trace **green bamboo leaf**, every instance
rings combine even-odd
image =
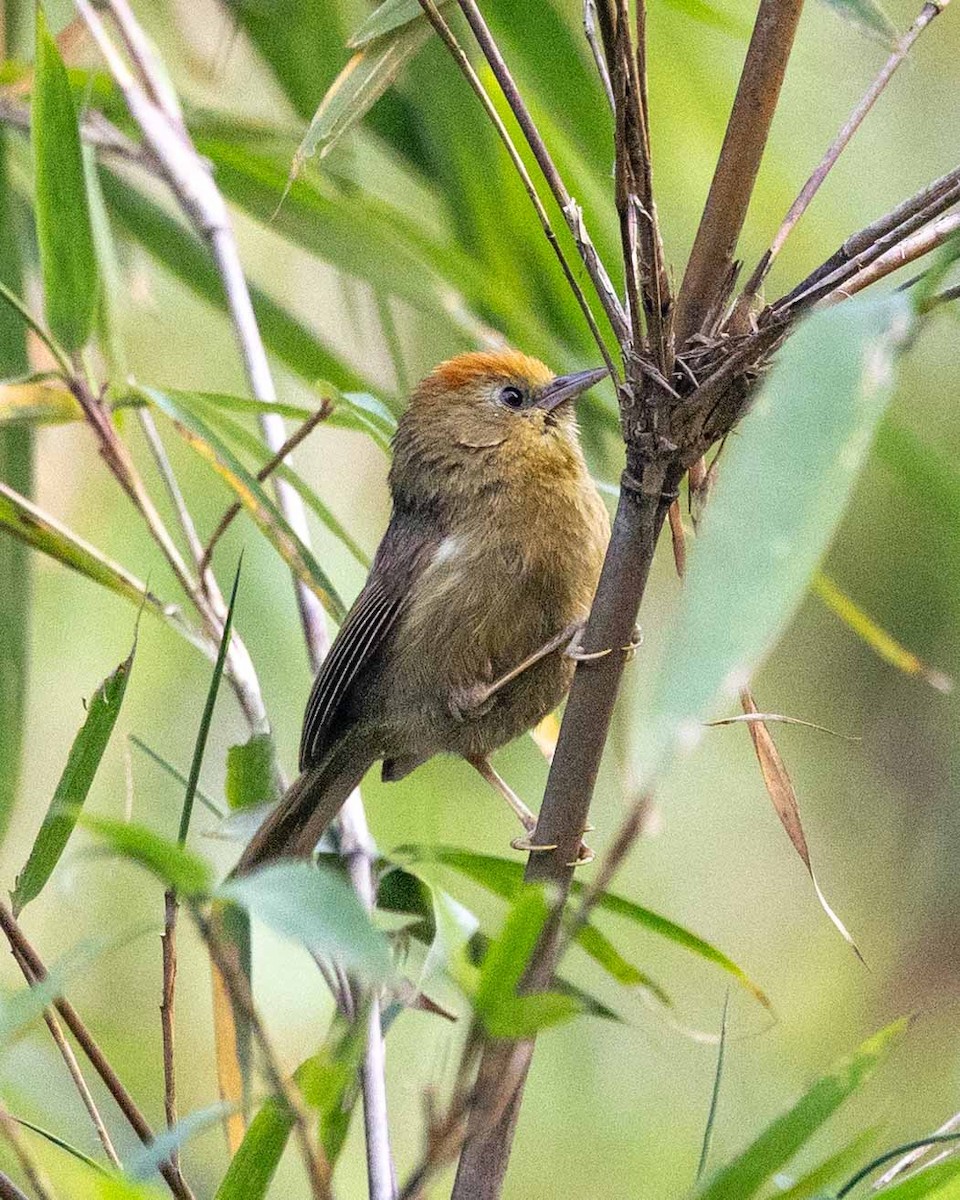
[[[595,899],[596,907],[616,914],[710,962],[732,976],[764,1006],[769,1007],[770,1003],[764,992],[723,952],[685,928],[619,894],[604,892]],[[431,845],[427,847],[405,846],[394,852],[398,860],[409,858],[414,862],[434,860],[450,867],[503,898],[512,900],[518,893],[523,883],[523,863],[468,851],[456,847]],[[576,897],[582,894],[583,885],[574,880],[571,893]],[[644,985],[660,989],[649,979]],[[577,940],[582,943],[582,931]],[[584,948],[590,953],[589,943]]]
[[[78,1161],[98,1172],[106,1173],[102,1166],[82,1151],[60,1136],[24,1118],[10,1114],[18,1124],[36,1134],[51,1144],[64,1151]]]
[[[142,245],[170,274],[211,305],[225,311],[225,301],[219,276],[204,245],[180,223],[109,171],[101,169],[101,185],[109,211],[130,239]],[[318,379],[330,380],[338,387],[349,389],[364,388],[366,381],[323,344],[319,336],[296,319],[260,289],[251,286],[251,297],[263,340],[269,352],[301,378],[311,384]]]
[[[799,1179],[776,1193],[776,1200],[817,1200],[824,1195],[828,1184],[852,1170],[857,1163],[861,1162],[867,1150],[876,1140],[879,1135],[879,1127],[875,1126],[858,1133],[839,1150],[805,1173]]]
[[[126,689],[136,648],[136,639],[130,654],[100,685],[88,705],[86,718],[74,741],[64,770],[27,860],[17,879],[11,897],[14,915],[18,915],[25,905],[39,895],[60,859],[79,816],[116,722]]]
[[[244,743],[229,747],[227,755],[227,768],[225,790],[230,810],[244,809],[279,800],[279,785],[276,749],[271,733],[255,733]]]
[[[896,41],[898,30],[877,0],[822,0],[822,2],[844,20],[851,24],[865,34],[889,47]]]
[[[636,770],[639,787],[644,787],[666,767],[675,753],[698,742],[704,722],[720,704],[735,699],[788,623],[804,595],[845,509],[891,390],[895,353],[910,325],[906,301],[900,296],[847,304],[820,312],[804,322],[782,351],[728,453],[689,560],[682,597],[664,646],[662,671],[652,693],[650,717],[637,723]],[[744,513],[750,513],[749,532],[744,535]]]
[[[953,461],[933,446],[923,441],[911,430],[887,417],[880,423],[874,448],[876,456],[890,471],[908,496],[920,507],[921,511],[930,513],[952,528],[960,522],[960,476]]]
[[[134,1180],[147,1182],[159,1172],[159,1168],[190,1139],[221,1120],[231,1110],[232,1106],[221,1102],[193,1112],[182,1118],[172,1127],[159,1132],[150,1145],[140,1150],[126,1165],[126,1173]]]
[[[196,740],[182,808],[178,834],[178,843],[182,848],[187,841],[192,812],[213,714],[231,639],[234,612],[238,591],[242,566],[242,555],[235,573],[226,617]]]
[[[953,1158],[931,1165],[883,1189],[881,1196],[886,1200],[958,1200],[960,1196],[960,1159]]]
[[[187,777],[135,734],[131,733],[127,736],[131,744],[163,770],[166,774],[176,781],[182,788],[186,788],[188,781]],[[196,797],[209,811],[222,820],[226,815],[221,809],[207,794],[197,787],[196,792]]]
[[[81,814],[79,824],[96,835],[117,855],[142,865],[165,884],[187,899],[201,899],[210,894],[213,883],[213,870],[207,862],[174,842],[162,837],[144,826]]]
[[[386,293],[400,297],[416,309],[444,322],[452,335],[463,342],[465,320],[457,311],[467,309],[466,301],[454,294],[455,284],[446,279],[442,286],[429,265],[397,232],[391,240],[389,255],[382,252],[386,229],[383,223],[369,218],[362,198],[339,192],[328,180],[299,178],[290,183],[288,169],[275,158],[252,147],[197,134],[197,149],[216,165],[218,185],[228,199],[275,232],[346,273]]]
[[[202,634],[187,623],[178,607],[164,602],[147,590],[146,585],[17,492],[0,482],[0,532],[6,531],[30,547],[53,558],[60,563],[130,601],[138,607],[163,620],[189,642],[210,658],[214,658],[215,648]]]
[[[569,1019],[582,1010],[573,996],[555,991],[521,995],[518,991],[550,913],[550,908],[544,891],[538,887],[524,887],[512,905],[499,936],[490,943],[483,961],[473,1000],[474,1008],[490,1037],[517,1039],[534,1036],[540,1030]]]
[[[345,1029],[341,1021],[335,1020],[320,1050],[297,1069],[294,1078],[307,1104],[320,1114],[320,1135],[328,1161],[335,1164],[343,1144],[345,1128],[352,1106],[350,1095],[363,1045],[363,1021]],[[215,1200],[264,1200],[293,1126],[293,1119],[289,1109],[276,1097],[270,1097],[264,1103],[251,1123],[216,1193]]]
[[[423,17],[423,9],[418,0],[384,0],[364,21],[361,25],[349,38],[347,44],[350,48],[359,49],[369,42]],[[442,9],[447,0],[438,0],[437,8]]]
[[[306,160],[319,150],[321,157],[329,152],[338,141],[362,119],[372,106],[396,80],[409,60],[426,44],[432,33],[432,27],[422,15],[365,44],[353,56],[328,89],[294,157],[291,177],[298,174]]]
[[[54,40],[48,30],[42,5],[36,7],[36,57],[31,119],[36,199],[36,226],[44,288],[46,319],[53,336],[71,352],[78,352],[89,339],[98,302],[99,284],[76,112],[67,73]]]
[[[696,1193],[696,1200],[748,1200],[805,1145],[817,1130],[827,1121],[846,1099],[859,1089],[873,1071],[887,1056],[896,1042],[904,1033],[909,1023],[905,1018],[888,1026],[863,1043],[854,1054],[838,1063],[830,1073],[820,1078],[795,1105],[774,1122],[738,1157],[715,1173]]]
[[[278,862],[242,877],[230,879],[221,885],[216,894],[218,898],[237,904],[281,934],[342,963],[347,970],[369,981],[383,981],[392,971],[387,940],[375,928],[355,893],[341,874],[326,866],[297,862]]]
[[[248,510],[258,526],[293,572],[314,591],[334,620],[341,622],[346,614],[346,608],[329,579],[309,549],[291,527],[262,486],[226,445],[198,415],[185,393],[170,393],[148,388],[140,391],[173,422],[176,429],[199,455],[210,464]]]
[[[31,598],[31,575],[28,549],[18,540],[0,537],[0,594],[5,598],[0,606],[0,787],[0,843],[5,835],[18,792],[24,740]],[[0,130],[0,282],[14,292],[22,291],[19,214],[9,183],[7,165],[8,148],[6,134]],[[23,495],[31,493],[33,485],[33,434],[29,428],[3,428],[4,387],[0,384],[0,478]],[[15,312],[6,304],[0,304],[0,378],[21,375],[29,371],[25,328]]]

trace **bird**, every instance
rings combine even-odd
[[[393,439],[389,482],[393,511],[366,581],[317,673],[305,711],[297,778],[246,846],[235,869],[239,875],[282,857],[310,858],[328,825],[370,767],[381,760],[384,781],[398,781],[436,754],[459,755],[505,796],[530,834],[536,819],[489,763],[491,753],[534,727],[560,704],[569,688],[577,661],[594,657],[579,650],[578,637],[591,607],[609,537],[609,517],[583,457],[573,401],[609,373],[603,368],[557,376],[539,360],[516,350],[468,352],[440,364],[414,388]],[[511,843],[519,849],[537,850],[528,837]]]

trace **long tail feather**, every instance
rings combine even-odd
[[[284,857],[309,858],[325,830],[337,814],[350,793],[359,783],[372,761],[365,756],[360,760],[355,754],[334,751],[326,760],[304,772],[297,778],[248,844],[237,864],[234,874],[243,875],[266,863]]]

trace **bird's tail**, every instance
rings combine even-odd
[[[358,785],[373,759],[367,755],[360,756],[349,747],[337,747],[319,764],[304,771],[293,783],[247,845],[234,870],[237,875],[245,874],[266,863],[284,857],[309,858],[327,827],[337,814],[352,790]]]

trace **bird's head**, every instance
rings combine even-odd
[[[414,389],[395,438],[392,480],[395,490],[407,483],[431,491],[448,485],[472,491],[486,479],[503,479],[524,471],[540,478],[582,466],[573,401],[608,374],[605,369],[588,370],[558,377],[539,360],[515,351],[466,353],[442,363]]]

